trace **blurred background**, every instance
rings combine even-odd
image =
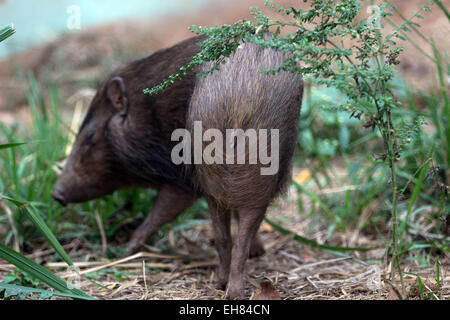
[[[0,44],[0,144],[13,141],[30,141],[28,145],[0,153],[0,193],[35,204],[49,226],[75,260],[110,259],[123,256],[122,246],[153,204],[155,192],[151,190],[126,190],[90,203],[62,208],[51,199],[50,194],[83,116],[97,88],[111,71],[123,64],[149,55],[193,35],[186,29],[191,25],[212,26],[250,18],[249,7],[254,6],[264,7],[264,0],[98,0],[0,0],[0,26],[13,23],[17,34]],[[372,157],[382,149],[378,133],[364,128],[362,122],[343,112],[329,111],[343,97],[334,89],[306,87],[302,110],[294,179],[302,188],[293,188],[270,208],[269,217],[291,231],[320,243],[341,246],[383,246],[385,237],[389,239],[391,200],[392,194],[388,184],[390,169]],[[397,119],[412,121],[422,118],[426,120],[423,131],[416,134],[409,148],[403,152],[399,174],[401,188],[400,207],[403,217],[408,213],[410,220],[405,238],[405,263],[418,274],[431,275],[437,256],[448,271],[449,225],[448,221],[449,147],[445,135],[449,125],[444,114],[450,78],[450,20],[435,4],[429,12],[422,12],[423,19],[415,19],[420,31],[407,33],[408,38],[399,44],[405,48],[392,88],[403,106],[396,114]],[[305,264],[334,258],[327,250],[317,251],[276,231],[266,223],[260,228],[269,253],[250,265],[250,270],[262,270],[267,278],[280,280],[278,287],[284,297],[360,297],[361,293],[368,298],[387,296],[390,289],[378,291],[368,284],[373,271],[380,280],[384,273],[371,268],[384,260],[384,249],[354,255],[370,263],[351,265],[345,261],[335,266],[340,270],[316,268],[310,273],[294,276],[285,272]],[[183,216],[163,229],[152,241],[149,250],[215,257],[210,245],[211,231],[206,203],[200,201]],[[20,210],[9,204],[0,207],[0,241],[28,254],[45,249],[45,241]],[[156,298],[164,298],[177,293],[181,297],[216,297],[216,292],[209,287],[212,270],[208,270],[199,277],[181,272],[177,279],[192,285],[192,290],[178,289],[175,281],[172,294],[157,280],[151,280]],[[410,19],[428,0],[391,0],[397,9],[385,30],[402,23],[402,16]],[[118,282],[137,278],[136,273],[114,269],[95,277]],[[412,209],[408,207],[417,181],[417,173],[426,165],[430,167]],[[361,285],[360,280],[347,283],[350,295],[342,294],[343,282],[322,282],[323,279],[349,279],[358,275],[367,280]],[[276,0],[285,7],[308,8],[302,0]],[[128,297],[141,291],[142,283],[137,281]],[[158,280],[174,276],[162,267]],[[55,260],[55,256],[37,255],[42,263]],[[367,0],[362,13],[372,14],[365,7],[380,2]],[[318,276],[313,285],[305,278]],[[432,145],[436,147],[430,162],[429,157]],[[443,5],[450,8],[450,0],[442,0]],[[263,10],[273,18],[278,14]],[[203,291],[195,291],[198,281]]]
[[[10,76],[16,74],[18,68],[25,72],[32,70],[42,84],[57,82],[64,85],[68,82],[76,86],[82,86],[84,82],[100,81],[109,72],[120,64],[141,57],[146,56],[161,48],[169,46],[192,35],[186,28],[192,24],[208,26],[234,22],[239,19],[250,18],[249,9],[252,5],[263,7],[264,0],[223,1],[219,0],[192,0],[148,1],[132,0],[127,2],[112,0],[95,1],[81,0],[36,0],[31,3],[25,0],[6,1],[2,0],[0,4],[0,20],[2,24],[14,24],[17,31],[14,37],[3,43],[0,50],[0,80],[2,87],[0,94],[0,110],[20,106],[20,99],[23,95],[23,83],[17,83]],[[410,42],[404,42],[406,52],[403,56],[400,71],[410,84],[421,90],[428,90],[433,86],[432,65]],[[438,49],[448,53],[449,47],[448,35],[450,31],[447,18],[439,11],[433,9],[421,23],[421,32],[434,40]],[[397,0],[393,2],[404,16],[411,16],[423,4],[421,0]],[[411,37],[419,47],[431,54],[432,50],[419,35],[412,33]],[[293,5],[299,7],[307,7],[302,1],[289,1],[281,0],[276,2],[286,7]],[[400,22],[399,17],[393,17],[393,21]]]

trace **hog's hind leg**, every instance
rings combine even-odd
[[[214,200],[207,199],[214,230],[214,242],[219,258],[218,279],[219,289],[225,290],[228,280],[230,269],[232,245],[232,240],[230,228],[231,211],[225,208],[218,206]]]
[[[264,246],[262,241],[259,236],[258,233],[256,233],[252,241],[249,252],[249,258],[254,258],[262,256],[265,252]],[[239,215],[237,214],[235,214],[236,219],[239,224]]]
[[[262,208],[243,208],[237,209],[237,213],[239,216],[239,224],[238,233],[233,245],[232,252],[232,256],[229,279],[228,280],[227,297],[230,299],[236,299],[243,298],[244,294],[244,287],[246,275],[245,267],[248,256],[249,256],[250,248],[265,214],[267,206]]]

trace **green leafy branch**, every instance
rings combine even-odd
[[[365,127],[379,132],[383,143],[383,151],[374,157],[389,166],[391,173],[389,181],[392,189],[392,239],[389,247],[393,262],[392,279],[398,272],[402,283],[402,293],[404,294],[403,278],[400,263],[401,252],[400,248],[401,236],[404,231],[404,223],[400,228],[398,213],[398,188],[396,164],[402,152],[420,131],[423,121],[419,120],[409,123],[393,117],[393,111],[401,106],[391,89],[390,82],[394,77],[402,49],[394,40],[406,40],[405,34],[414,30],[417,34],[419,25],[412,20],[424,18],[420,13],[429,11],[428,6],[424,6],[410,19],[403,18],[404,22],[391,33],[384,36],[381,30],[385,26],[380,22],[393,15],[388,10],[400,13],[387,1],[379,6],[378,17],[357,22],[356,18],[361,11],[361,2],[356,0],[303,0],[311,5],[309,10],[289,8],[274,5],[271,0],[264,3],[268,8],[282,14],[284,19],[272,20],[257,8],[251,8],[253,21],[242,20],[231,25],[215,26],[210,28],[191,26],[189,30],[205,38],[200,44],[202,50],[175,74],[153,88],[143,90],[148,94],[158,94],[182,77],[189,71],[206,62],[212,62],[212,67],[197,76],[204,76],[218,69],[237,48],[241,42],[254,43],[262,49],[271,49],[285,53],[286,58],[282,64],[273,69],[259,71],[268,74],[275,74],[279,72],[289,72],[297,74],[311,84],[336,88],[347,98],[336,109],[350,112],[350,117],[365,119]],[[291,28],[286,32],[281,31],[286,27]]]

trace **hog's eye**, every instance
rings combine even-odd
[[[91,144],[92,141],[94,136],[94,135],[93,131],[92,133],[89,133],[86,137],[83,142],[83,146],[89,146],[87,145]]]

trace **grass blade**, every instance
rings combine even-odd
[[[17,206],[19,210],[25,213],[30,219],[33,223],[44,236],[52,247],[53,247],[58,254],[69,266],[74,267],[73,263],[61,245],[58,241],[53,233],[46,224],[34,206],[26,202],[19,201],[6,196],[0,195],[0,197],[5,199],[13,203]]]
[[[1,30],[0,28],[0,42],[4,41],[5,40],[11,36],[15,33],[15,30],[13,26],[11,25],[9,25],[5,27],[4,26]]]
[[[424,300],[424,286],[421,278],[418,274],[410,272],[405,272],[405,274],[407,274],[415,276],[417,280],[417,284],[419,291],[421,301],[422,300]]]
[[[0,144],[0,150],[5,149],[11,148],[26,144],[26,142],[18,142],[16,143]]]
[[[46,224],[37,210],[35,206],[26,202],[19,201],[6,196],[0,194],[0,198],[5,199],[15,204],[18,208],[20,210],[26,214],[37,228],[42,233],[49,243],[55,250],[62,259],[70,266],[73,271],[79,275],[79,271],[74,265],[70,258],[65,251],[53,233]],[[87,280],[97,286],[102,287],[103,286],[89,279]]]
[[[450,14],[449,12],[442,3],[441,0],[435,0],[435,2],[444,13],[449,21],[450,21]]]
[[[268,218],[264,218],[265,222],[269,224],[272,227],[279,232],[284,235],[294,235],[293,239],[297,241],[312,247],[325,250],[341,252],[360,251],[368,251],[380,248],[381,247],[372,247],[368,248],[356,247],[342,247],[322,245],[318,243],[313,240],[300,236],[291,231],[284,228],[278,224],[274,222]]]
[[[18,206],[18,207],[27,205],[27,203],[22,201],[17,200],[0,194],[0,198],[2,198],[11,202],[17,206]]]
[[[313,202],[317,203],[322,210],[330,217],[334,216],[333,215],[333,214],[326,204],[315,194],[311,192],[305,188],[300,184],[296,183],[298,182],[293,181],[293,183],[297,189],[307,195]]]
[[[433,42],[432,46],[434,55],[436,60],[436,65],[438,73],[439,79],[440,89],[443,102],[443,111],[442,109],[443,115],[442,124],[444,128],[444,133],[446,141],[446,145],[443,149],[447,151],[446,156],[446,164],[447,170],[449,168],[450,158],[450,127],[449,123],[450,117],[450,99],[447,92],[446,77],[447,77],[446,72],[447,67],[442,59],[442,56]]]
[[[422,186],[424,180],[429,166],[431,161],[427,160],[425,164],[420,171],[419,174],[416,185],[415,186],[408,205],[407,212],[406,216],[402,222],[399,231],[399,238],[401,238],[404,232],[414,204],[420,193]],[[434,151],[434,146],[433,146],[428,155],[428,159],[430,159]]]
[[[74,288],[70,289],[66,281],[55,275],[47,269],[13,250],[1,243],[0,244],[0,257],[10,263],[33,276],[49,286],[59,291],[64,293],[77,295],[87,297],[85,298],[93,299],[93,298],[81,290]]]
[[[441,291],[441,285],[440,270],[440,266],[439,259],[436,259],[436,281],[438,289],[438,291]]]
[[[53,233],[48,227],[43,220],[41,216],[37,211],[37,209],[31,205],[22,209],[28,214],[28,216],[33,223],[41,232],[50,244],[55,250],[62,259],[69,265],[73,267],[73,263],[70,258],[61,245]]]

